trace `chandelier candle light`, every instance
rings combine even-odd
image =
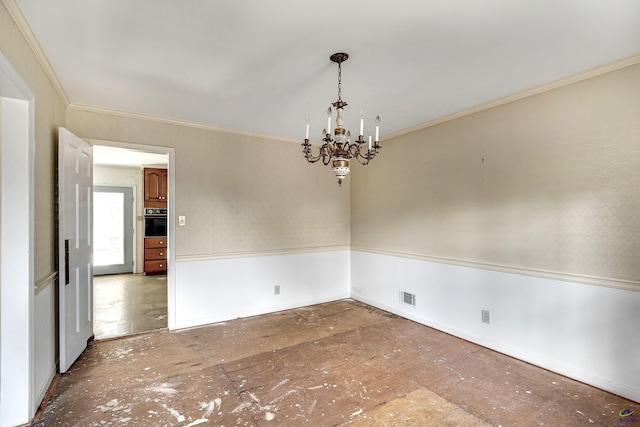
[[[331,133],[332,110],[330,106],[327,111],[327,126],[323,131],[323,143],[317,156],[313,156],[309,139],[309,116],[306,117],[305,142],[302,144],[305,157],[310,164],[321,160],[325,166],[330,163],[340,186],[343,180],[350,171],[349,166],[350,159],[355,158],[361,165],[367,165],[376,155],[381,147],[379,143],[379,115],[375,120],[375,139],[372,145],[371,129],[368,130],[368,149],[363,154],[363,146],[365,142],[363,134],[364,126],[364,116],[361,110],[360,119],[359,138],[352,143],[350,131],[345,131],[343,124],[343,108],[349,105],[341,99],[341,63],[348,59],[348,53],[335,53],[329,58],[338,64],[338,100],[332,104],[336,111],[336,125],[333,139]]]

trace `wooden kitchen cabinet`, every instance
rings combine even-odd
[[[143,168],[144,180],[144,207],[163,208],[167,208],[168,188],[168,178],[167,169],[153,168]]]
[[[166,274],[167,268],[167,241],[166,237],[152,237],[144,239],[144,272],[149,275],[154,274]]]

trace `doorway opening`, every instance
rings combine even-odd
[[[93,289],[94,335],[96,339],[113,338],[167,328],[168,324],[168,287],[167,274],[146,274],[145,267],[144,169],[149,167],[165,169],[169,168],[169,154],[145,151],[141,148],[131,148],[102,145],[105,141],[91,141],[94,150],[94,266]]]

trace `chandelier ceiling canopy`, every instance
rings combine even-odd
[[[375,120],[375,138],[372,143],[371,128],[368,129],[368,144],[365,150],[364,129],[364,116],[361,111],[359,135],[357,140],[351,142],[351,133],[343,127],[343,109],[349,104],[341,99],[341,64],[350,57],[345,53],[336,53],[330,56],[330,60],[338,64],[338,100],[332,103],[336,113],[334,135],[331,134],[332,108],[327,109],[327,126],[323,131],[323,143],[317,156],[313,156],[309,135],[309,119],[307,115],[306,119],[305,138],[303,145],[303,152],[308,162],[313,163],[322,160],[324,165],[330,164],[340,186],[345,177],[350,171],[349,164],[353,157],[362,165],[367,165],[376,155],[381,147],[379,143],[379,115]]]

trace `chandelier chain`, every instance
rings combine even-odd
[[[338,101],[342,101],[341,96],[341,64],[339,61],[338,66]]]

